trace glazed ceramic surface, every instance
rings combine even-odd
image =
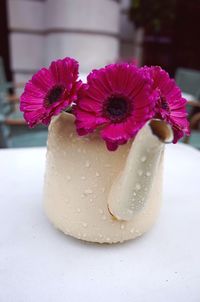
[[[134,238],[144,233],[154,224],[160,208],[162,191],[163,159],[164,145],[152,131],[151,127],[147,125],[139,131],[135,139],[124,145],[119,147],[115,152],[109,152],[106,148],[104,141],[100,139],[98,133],[91,134],[85,137],[79,137],[76,132],[73,115],[64,113],[53,119],[49,127],[49,131],[46,162],[46,171],[44,183],[44,202],[45,212],[55,227],[67,234],[83,240],[102,243],[106,242],[109,243],[120,242]]]

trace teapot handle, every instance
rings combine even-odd
[[[111,187],[108,198],[108,207],[109,211],[116,219],[128,221],[132,220],[136,214],[145,208],[145,204],[147,203],[160,166],[163,158],[165,143],[170,143],[173,139],[173,132],[170,126],[163,121],[154,119],[141,129],[134,139],[127,158],[124,169],[120,174]]]

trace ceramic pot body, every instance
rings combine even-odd
[[[55,227],[67,234],[83,240],[102,243],[106,242],[111,243],[120,242],[134,238],[144,233],[153,225],[159,212],[161,201],[163,164],[163,156],[164,144],[161,144],[151,131],[148,125],[143,128],[134,140],[120,147],[114,152],[109,152],[106,148],[104,141],[100,139],[98,133],[88,135],[87,137],[79,137],[76,132],[73,115],[63,113],[58,117],[53,119],[49,127],[49,132],[47,148],[46,169],[44,184],[44,205],[46,214]]]

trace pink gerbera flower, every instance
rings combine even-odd
[[[65,58],[65,59],[52,62],[49,68],[43,68],[34,75],[30,81],[26,84],[24,92],[20,99],[20,110],[24,112],[24,117],[31,128],[37,124],[42,123],[48,125],[50,121],[52,116],[59,114],[61,111],[66,109],[71,103],[76,101],[77,97],[77,92],[82,82],[77,81],[78,75],[78,62],[73,59],[69,58]]]
[[[153,110],[154,104],[151,99],[150,96],[152,92],[152,81],[150,78],[149,73],[142,71],[132,64],[127,64],[117,64],[109,65],[101,69],[92,71],[87,78],[88,82],[83,88],[80,96],[75,107],[74,113],[76,117],[76,121],[77,131],[79,135],[84,135],[94,131],[97,127],[101,126],[100,136],[105,140],[108,149],[112,151],[116,150],[119,145],[124,144],[136,134],[143,126],[154,114]]]
[[[181,95],[181,91],[173,79],[170,79],[169,74],[162,69],[158,66],[153,67],[144,67],[143,69],[150,72],[153,79],[154,98],[156,103],[155,110],[155,117],[164,120],[171,125],[174,133],[174,138],[173,143],[175,143],[181,138],[185,135],[189,135],[190,133],[189,128],[189,124],[187,119],[186,106],[186,101]]]

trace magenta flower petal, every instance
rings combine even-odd
[[[79,109],[76,107],[74,110],[74,114],[76,115],[76,119],[75,123],[77,128],[77,133],[82,136],[83,135],[93,132],[94,129],[103,124],[107,122],[107,119],[101,116],[97,117],[92,113],[88,111],[89,112]]]
[[[110,124],[105,127],[101,132],[101,137],[107,142],[113,143],[119,145],[123,144],[127,142],[129,138],[131,138],[130,134],[126,130],[126,123],[119,123],[117,124]]]
[[[76,125],[78,134],[83,135],[94,131],[97,127],[101,126],[100,135],[106,143],[108,149],[113,151],[117,149],[118,145],[124,144],[135,135],[154,114],[154,108],[155,102],[153,97],[152,99],[152,81],[149,73],[138,68],[134,65],[124,63],[126,64],[115,64],[107,66],[98,70],[93,70],[89,75],[87,79],[87,85],[85,85],[77,101],[74,112],[76,119]]]
[[[24,117],[30,127],[34,127],[36,125],[40,123],[47,125],[50,123],[51,118],[55,115],[59,114],[63,110],[64,110],[74,102],[77,100],[77,94],[80,88],[82,83],[78,79],[78,63],[73,59],[69,58],[65,58],[65,59],[52,62],[49,68],[43,68],[35,74],[32,78],[26,85],[23,93],[20,99],[20,110],[24,113]]]
[[[189,123],[187,119],[186,105],[186,101],[181,95],[181,91],[173,79],[170,78],[168,73],[166,72],[158,66],[154,67],[144,67],[143,70],[150,73],[153,80],[153,87],[154,91],[152,96],[156,104],[155,109],[155,118],[163,119],[164,120],[171,125],[174,133],[174,138],[173,143],[175,143],[181,138],[185,135],[189,135],[190,133],[189,127]]]

